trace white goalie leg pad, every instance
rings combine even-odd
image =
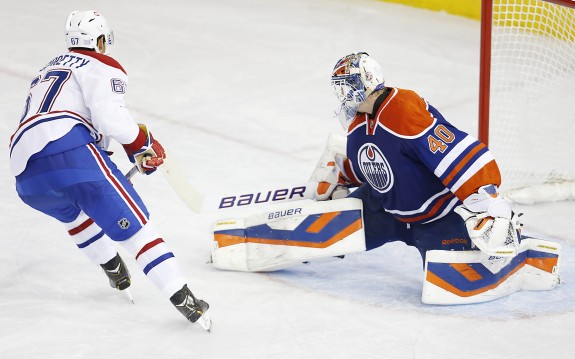
[[[213,239],[212,260],[213,266],[220,269],[252,272],[273,271],[289,267],[315,258],[330,257],[365,251],[365,237],[363,227],[363,208],[361,199],[346,198],[337,200],[316,202],[312,201],[298,201],[288,206],[283,205],[275,210],[244,218],[225,219],[216,222],[212,227]]]
[[[466,304],[485,302],[500,298],[521,290],[547,290],[555,288],[559,282],[559,274],[561,247],[558,243],[534,238],[524,238],[521,242],[518,253],[515,257],[502,257],[490,256],[480,251],[448,251],[436,250],[427,252],[425,267],[425,275],[422,296],[422,303],[443,305]]]

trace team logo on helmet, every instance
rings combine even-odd
[[[377,146],[371,143],[367,143],[362,146],[358,152],[358,163],[362,173],[371,186],[380,193],[384,193],[389,191],[393,185],[394,181],[394,176],[388,161]]]

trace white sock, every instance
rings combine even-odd
[[[82,211],[73,222],[64,224],[73,241],[78,247],[89,259],[93,263],[97,265],[103,264],[107,262],[115,256],[117,252],[116,248],[113,242],[94,221],[85,214]]]
[[[152,225],[148,223],[139,231],[135,235],[124,241],[118,242],[127,250],[134,255],[139,266],[146,275],[159,290],[168,298],[169,298],[186,284],[186,279],[174,255],[167,244],[163,240],[156,232]]]

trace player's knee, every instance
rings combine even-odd
[[[137,232],[127,239],[122,241],[117,242],[124,248],[135,256],[137,256],[138,252],[147,245],[159,237],[159,235],[155,227],[152,223],[148,222],[148,223],[141,227]]]

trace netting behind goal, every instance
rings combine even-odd
[[[573,1],[561,0],[544,1],[538,0],[484,0],[482,16],[482,44],[480,112],[480,139],[488,144],[499,164],[503,178],[501,190],[507,197],[515,201],[524,203],[555,200],[575,199],[575,10]]]

